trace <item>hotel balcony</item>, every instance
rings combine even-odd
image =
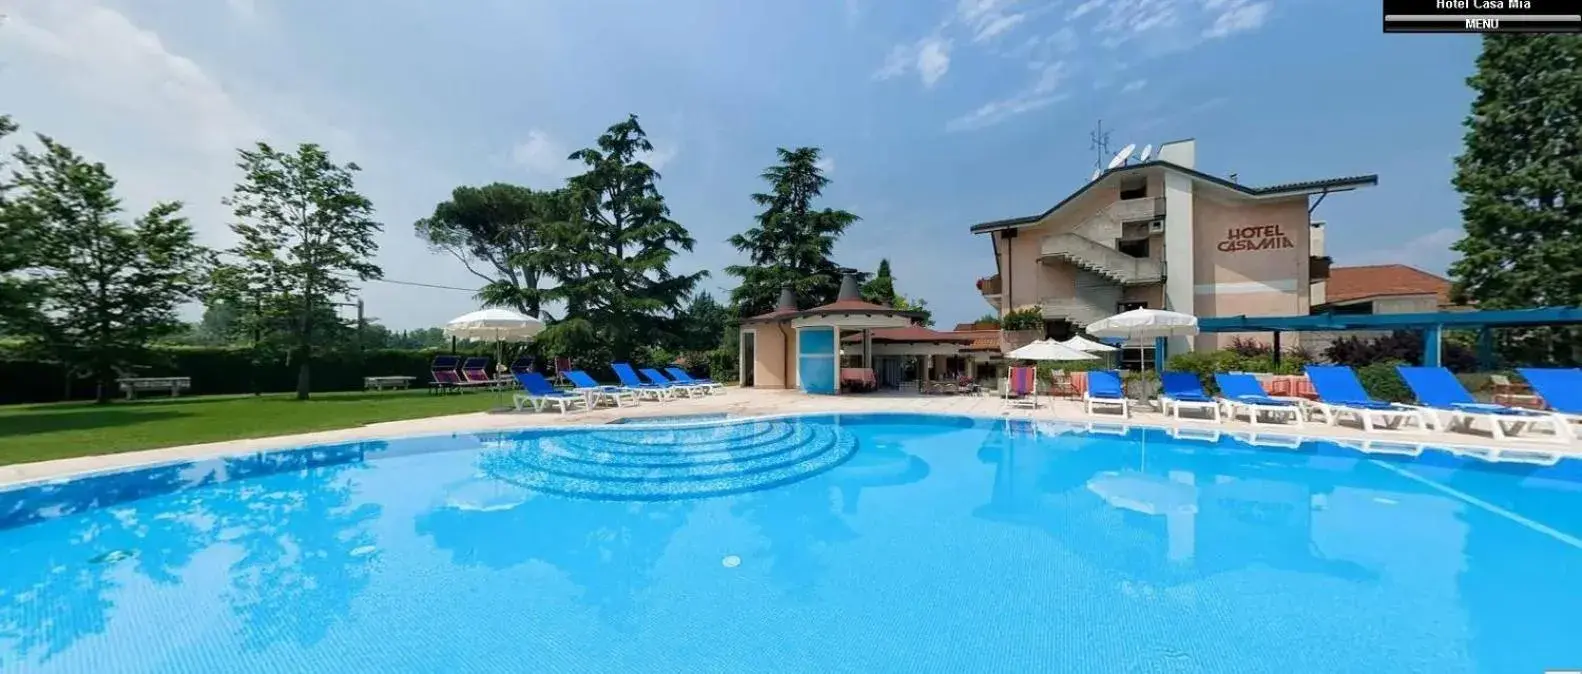
[[[1330,271],[1332,264],[1332,258],[1328,256],[1309,256],[1309,281],[1314,283],[1326,280],[1330,277]]]
[[[1002,292],[1002,287],[1000,275],[996,274],[991,276],[978,279],[976,284],[981,294],[994,310],[998,311],[1001,307],[1000,300]]]
[[[1105,209],[1109,217],[1120,223],[1127,223],[1149,221],[1164,217],[1166,212],[1165,197],[1145,197],[1143,198],[1118,200]]]

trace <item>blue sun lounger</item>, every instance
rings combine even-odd
[[[1212,418],[1217,424],[1221,419],[1221,408],[1219,403],[1205,392],[1197,375],[1191,372],[1162,372],[1160,376],[1161,382],[1161,392],[1159,396],[1160,411],[1168,415],[1173,411],[1175,418],[1179,420],[1181,408],[1207,410],[1212,414]]]
[[[1425,418],[1440,431],[1469,430],[1475,420],[1488,420],[1494,439],[1501,439],[1520,434],[1523,439],[1536,440],[1564,441],[1569,439],[1564,419],[1553,413],[1478,402],[1449,370],[1442,367],[1422,367],[1398,366],[1397,370],[1414,395]],[[1523,430],[1534,427],[1546,427],[1550,434],[1522,434]]]
[[[623,386],[605,385],[600,384],[584,371],[578,370],[569,370],[562,373],[573,386],[573,391],[590,396],[592,404],[596,407],[600,400],[608,400],[620,408],[628,398],[634,405],[640,401],[637,391]]]
[[[1428,430],[1423,413],[1412,407],[1373,399],[1365,390],[1351,368],[1343,366],[1320,366],[1311,365],[1304,367],[1308,376],[1320,399],[1312,404],[1328,425],[1335,425],[1342,416],[1356,418],[1366,431],[1381,430],[1409,430],[1409,426],[1415,425],[1418,432]]]
[[[611,363],[612,369],[624,387],[637,391],[639,397],[648,397],[659,401],[673,399],[678,394],[679,390],[670,386],[663,386],[643,382],[631,365],[624,363]]]
[[[1545,401],[1551,411],[1565,421],[1564,427],[1568,436],[1574,437],[1576,433],[1570,424],[1582,422],[1582,369],[1570,368],[1522,368],[1517,371],[1527,382],[1534,392]]]
[[[1246,413],[1250,424],[1259,425],[1262,419],[1282,419],[1288,416],[1293,425],[1303,425],[1303,408],[1299,402],[1270,396],[1262,387],[1254,375],[1243,373],[1215,373],[1215,380],[1220,390],[1220,401],[1229,417],[1234,421],[1242,411]]]
[[[515,373],[515,378],[523,390],[513,395],[513,405],[517,411],[522,411],[525,404],[530,404],[535,411],[541,411],[547,406],[552,404],[558,407],[563,415],[580,405],[585,409],[587,408],[587,396],[555,389],[543,376],[536,373]]]
[[[717,391],[724,392],[724,384],[715,381],[709,378],[696,378],[692,377],[684,370],[678,367],[666,367],[664,370],[671,378],[682,384],[705,387],[710,392]]]
[[[696,395],[706,395],[710,392],[708,385],[689,384],[671,380],[654,368],[640,368],[638,371],[652,383],[661,386],[668,386],[683,393],[689,397]]]
[[[1125,396],[1122,381],[1118,373],[1112,370],[1097,370],[1088,372],[1088,387],[1084,396],[1085,412],[1092,416],[1096,407],[1118,407],[1122,417],[1129,417],[1130,402]]]

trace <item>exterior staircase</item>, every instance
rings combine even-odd
[[[1045,237],[1041,243],[1041,255],[1065,260],[1082,269],[1104,277],[1120,285],[1140,285],[1158,283],[1164,280],[1164,268],[1158,261],[1146,258],[1136,258],[1076,233],[1061,233]]]

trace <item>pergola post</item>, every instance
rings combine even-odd
[[[1495,364],[1493,331],[1489,326],[1484,326],[1479,329],[1477,343],[1477,355],[1479,370],[1484,372],[1493,371]]]
[[[1441,367],[1442,335],[1442,325],[1434,324],[1425,328],[1423,332],[1424,347],[1423,358],[1423,365],[1427,367]]]
[[[1272,334],[1272,361],[1273,365],[1278,366],[1281,362],[1282,347],[1281,336],[1281,332],[1275,330]]]
[[[1168,338],[1163,337],[1159,337],[1155,339],[1155,351],[1154,364],[1156,372],[1163,372],[1167,361],[1168,349]]]

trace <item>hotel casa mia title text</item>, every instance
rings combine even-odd
[[[1235,253],[1239,252],[1295,248],[1294,242],[1285,234],[1281,225],[1263,225],[1259,226],[1235,227],[1228,229],[1225,238],[1216,245],[1219,252]]]

